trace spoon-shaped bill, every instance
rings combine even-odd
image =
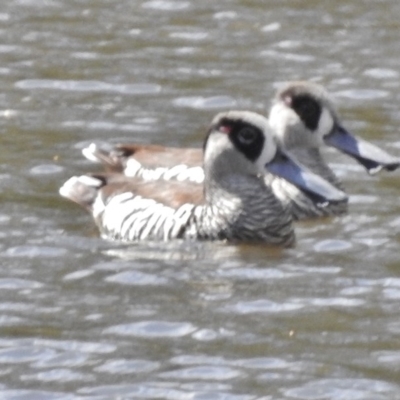
[[[312,172],[297,162],[289,152],[278,150],[277,154],[272,161],[265,166],[265,167],[269,172],[286,180],[300,189],[308,195],[316,204],[325,205],[328,203],[335,203],[345,201],[348,199],[346,194],[318,175]]]
[[[373,144],[369,142],[354,136],[341,126],[339,124],[331,133],[324,138],[325,142],[329,145],[334,147],[354,158],[367,169],[370,174],[373,174],[383,169],[390,171],[397,169],[400,165],[400,159],[391,155]]]

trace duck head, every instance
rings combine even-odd
[[[276,132],[278,140],[288,150],[299,148],[316,148],[325,145],[332,146],[357,160],[371,174],[384,169],[391,171],[397,169],[400,165],[400,159],[391,155],[377,146],[367,141],[352,135],[342,124],[330,97],[323,87],[313,82],[290,82],[277,92],[270,111],[269,122]]]

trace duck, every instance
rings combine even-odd
[[[211,240],[220,240],[232,242],[258,242],[285,247],[294,245],[295,237],[290,210],[275,195],[270,186],[265,185],[264,173],[272,168],[282,178],[318,197],[321,202],[341,202],[347,198],[346,194],[300,165],[281,149],[274,136],[268,121],[264,116],[250,111],[229,111],[218,114],[212,121],[204,142],[203,151],[203,164],[204,178],[202,184],[188,180],[146,180],[138,176],[132,178],[120,172],[106,172],[71,177],[59,190],[60,195],[78,204],[90,212],[103,237],[124,242],[133,242],[146,240],[167,241],[176,239]]]
[[[400,159],[391,155],[377,146],[353,135],[343,126],[330,95],[322,85],[309,81],[295,81],[284,84],[274,96],[268,119],[274,135],[283,148],[290,153],[302,164],[340,190],[344,189],[342,183],[329,166],[323,156],[322,151],[325,146],[331,146],[357,160],[371,175],[383,169],[393,171],[399,167]],[[130,177],[140,177],[146,180],[175,180],[202,183],[204,179],[204,172],[202,168],[202,150],[193,148],[176,148],[153,145],[122,144],[111,146],[91,144],[82,150],[84,156],[91,161],[103,164],[108,171],[121,172]],[[271,173],[265,172],[265,183],[271,187],[278,198],[289,207],[295,220],[300,220],[343,215],[348,212],[348,199],[341,202],[331,202],[324,208],[311,196],[304,191]]]
[[[356,160],[371,174],[376,173],[383,169],[390,171],[397,169],[400,165],[400,159],[391,155],[377,146],[350,133],[343,125],[331,97],[324,87],[316,83],[307,81],[299,81],[286,83],[277,92],[273,100],[269,115],[269,122],[279,143],[286,149],[302,164],[318,175],[324,178],[340,190],[344,190],[343,184],[328,165],[323,156],[322,151],[325,146],[333,147]],[[314,218],[337,216],[348,212],[348,201],[337,203],[332,203],[327,207],[321,208],[309,197],[288,182],[276,176],[268,174],[266,178],[267,183],[271,185],[277,197],[291,208],[294,219],[299,220]]]

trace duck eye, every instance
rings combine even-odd
[[[247,127],[245,128],[244,128],[239,131],[237,136],[239,141],[241,144],[248,145],[254,142],[256,139],[258,135],[258,133],[253,129]]]
[[[309,129],[314,130],[317,128],[321,112],[321,106],[313,99],[309,97],[305,96],[300,96],[293,99],[292,107],[304,123]]]

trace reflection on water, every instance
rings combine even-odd
[[[19,0],[5,3],[0,11],[1,64],[0,125],[0,195],[3,203],[0,213],[0,397],[6,399],[192,399],[257,400],[276,399],[400,399],[399,306],[400,294],[398,172],[367,176],[358,164],[331,150],[326,154],[351,195],[349,215],[335,219],[297,224],[297,248],[287,250],[213,243],[151,243],[124,245],[101,240],[88,214],[58,196],[58,188],[69,176],[96,169],[81,156],[80,149],[92,141],[115,142],[131,140],[183,146],[200,146],[205,128],[216,112],[227,108],[247,108],[264,113],[277,86],[285,80],[312,79],[325,84],[335,98],[347,128],[399,156],[400,150],[398,135],[399,113],[398,2],[389,0],[377,6],[376,2],[285,2],[201,2],[154,0],[140,2]]]

